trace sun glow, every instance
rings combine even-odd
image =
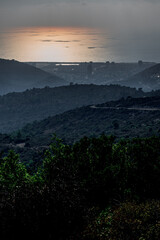
[[[103,51],[106,46],[106,40],[99,30],[91,28],[66,28],[44,27],[32,28],[18,28],[9,30],[0,34],[1,38],[1,49],[3,45],[2,58],[16,59],[20,61],[41,61],[74,62],[104,60],[106,60],[108,53]]]

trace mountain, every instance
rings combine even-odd
[[[105,86],[87,85],[73,85],[71,86],[67,86],[52,88],[46,87],[42,89],[36,89],[28,90],[24,92],[20,93],[10,93],[6,95],[0,97],[0,111],[1,115],[0,122],[0,132],[7,133],[14,131],[23,127],[27,123],[32,122],[36,120],[41,120],[54,115],[62,113],[71,109],[92,104],[98,104],[113,100],[117,100],[122,97],[132,96],[139,97],[144,95],[143,91],[137,91],[136,89],[132,89],[128,87],[124,87],[116,85]]]
[[[47,86],[50,86],[52,87],[66,85],[68,84],[62,79],[54,75],[48,73],[33,66],[13,60],[8,60],[0,59],[0,95],[5,94],[11,92],[18,92],[33,88],[35,87],[40,88]]]
[[[160,64],[157,64],[153,66],[149,68],[148,68],[141,72],[131,77],[124,81],[119,82],[120,84],[124,86],[128,86],[132,87],[141,88],[145,91],[148,91],[160,89]]]

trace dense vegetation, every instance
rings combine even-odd
[[[15,149],[20,155],[22,161],[26,163],[28,167],[35,168],[40,163],[39,159],[51,142],[51,139],[54,133],[59,137],[63,139],[67,144],[71,144],[79,140],[84,136],[92,137],[93,136],[98,136],[103,133],[116,136],[116,140],[123,138],[123,139],[138,137],[148,137],[153,135],[158,136],[160,135],[160,108],[159,110],[160,102],[160,97],[133,98],[129,97],[126,99],[123,98],[117,101],[113,101],[98,105],[84,107],[66,112],[57,116],[51,117],[39,122],[36,121],[31,124],[26,125],[23,129],[16,131],[9,135],[5,134],[0,134],[0,150],[2,150],[6,153],[10,149]]]
[[[61,240],[66,239],[97,240],[121,240],[160,239],[160,191],[159,187],[160,183],[160,137],[142,138],[137,138],[130,140],[121,140],[116,143],[114,137],[108,137],[103,135],[98,138],[84,138],[72,145],[63,144],[61,140],[53,139],[49,149],[45,153],[42,164],[37,171],[31,174],[21,162],[17,154],[10,150],[7,157],[1,157],[0,162],[0,204],[1,220],[0,218],[1,239],[9,239],[10,233],[12,233],[12,239],[28,239],[32,237],[36,239],[42,238],[47,239],[54,239]]]
[[[72,86],[67,86],[52,88],[47,87],[42,89],[36,89],[28,90],[24,92],[20,93],[11,93],[0,97],[0,110],[1,114],[0,123],[0,132],[7,133],[21,128],[27,123],[32,122],[36,120],[41,120],[54,115],[62,113],[71,109],[88,105],[93,104],[98,104],[103,103],[107,101],[113,100],[117,100],[122,97],[132,96],[135,97],[140,97],[145,94],[140,90],[133,89],[128,87],[124,87],[116,85],[105,86],[87,85],[74,85]]]
[[[106,104],[102,104],[94,106],[89,106],[69,111],[54,117],[50,117],[44,120],[39,122],[35,122],[27,125],[20,131],[22,136],[26,136],[30,137],[30,144],[35,146],[48,144],[47,139],[51,138],[52,134],[55,133],[58,137],[62,138],[67,142],[72,143],[81,138],[85,135],[88,136],[99,136],[103,132],[108,135],[112,134],[119,138],[135,137],[139,136],[146,137],[159,134],[160,130],[159,122],[160,116],[160,97],[140,98],[133,98],[129,97],[129,98],[116,101],[107,102]]]
[[[160,239],[160,135],[160,96],[159,91],[144,93],[141,88],[137,90],[129,87],[121,87],[117,85],[104,86],[88,85],[72,85],[55,88],[32,89],[21,93],[11,93],[0,97],[0,110],[1,114],[0,125],[0,132],[7,132],[12,134],[0,134],[0,235],[2,240],[13,239],[33,239],[80,240],[141,240]],[[33,85],[31,75],[38,74],[43,78],[37,80],[38,87],[42,87],[44,79],[51,83],[53,79],[48,74],[28,65],[19,63],[15,61],[9,61],[0,60],[0,74],[2,87],[6,92],[8,83],[6,72],[10,74],[12,78],[10,87],[20,86],[19,82],[25,74],[24,80],[29,86],[24,86],[23,81],[21,87],[29,88]],[[159,64],[140,74],[151,84],[150,77],[159,85]],[[50,140],[54,133],[64,141],[55,138]],[[20,130],[26,123],[30,123]],[[106,72],[106,68],[101,70]],[[153,71],[157,71],[156,76]],[[31,82],[27,82],[27,77]],[[38,122],[33,120],[43,120]]]

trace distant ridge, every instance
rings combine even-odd
[[[141,72],[131,77],[124,81],[121,81],[120,84],[126,86],[134,87],[138,88],[142,88],[145,91],[157,90],[160,89],[160,64],[157,64],[153,66],[148,68]]]
[[[11,92],[19,92],[23,91],[27,89],[36,88],[42,88],[46,86],[54,87],[57,86],[67,85],[67,83],[62,79],[54,75],[52,75],[48,73],[33,66],[27,65],[29,64],[19,62],[14,60],[10,60],[0,59],[0,95],[5,94]]]

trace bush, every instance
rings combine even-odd
[[[152,240],[150,239],[159,240],[160,238],[160,201],[154,200],[141,203],[129,202],[123,203],[117,208],[112,210],[109,208],[101,212],[97,218],[89,224],[83,233],[83,239],[88,240],[146,240]]]

